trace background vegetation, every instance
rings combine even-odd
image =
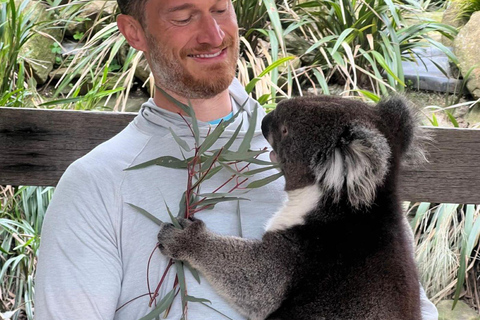
[[[453,64],[457,63],[455,56],[438,41],[439,34],[451,39],[456,35],[456,29],[427,18],[430,11],[441,10],[448,5],[448,1],[414,1],[378,0],[347,1],[337,0],[234,0],[241,33],[241,54],[238,64],[238,78],[268,111],[281,99],[306,93],[339,94],[365,100],[377,101],[379,96],[394,91],[403,92],[408,89],[403,72],[402,60],[418,60],[417,49],[433,46],[445,52]],[[115,25],[116,6],[109,1],[94,1],[103,3],[94,15],[82,15],[93,1],[29,0],[0,0],[0,105],[15,107],[40,107],[91,110],[95,109],[121,111],[130,110],[127,103],[139,95],[144,100],[154,86],[141,53],[129,47]],[[479,271],[478,255],[480,227],[480,206],[470,205],[412,203],[405,206],[416,236],[418,261],[425,289],[434,302],[453,296],[461,297],[472,305],[479,307],[476,279]],[[5,316],[9,310],[12,319],[33,318],[33,305],[35,265],[44,215],[54,188],[3,186],[0,191],[0,313]],[[54,57],[54,71],[41,86],[32,69],[43,63],[31,57],[25,47],[28,40],[37,35],[51,40],[50,50]],[[430,124],[437,125],[444,114],[450,125],[459,125],[451,111],[460,106],[451,104],[458,99],[445,94],[444,104],[429,112]],[[72,25],[82,25],[76,32],[69,31]],[[475,102],[464,102],[469,107]],[[39,10],[47,14],[38,15]]]

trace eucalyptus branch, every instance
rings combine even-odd
[[[241,112],[237,112],[229,121],[221,121],[212,131],[210,127],[204,140],[200,142],[200,132],[193,108],[177,101],[159,88],[172,101],[177,104],[190,119],[180,113],[179,114],[187,126],[194,139],[194,144],[191,148],[187,142],[170,129],[171,134],[181,149],[189,152],[193,152],[193,156],[182,159],[166,156],[151,160],[127,169],[128,170],[135,170],[154,165],[158,165],[176,169],[186,169],[187,178],[186,189],[179,204],[178,217],[191,218],[197,213],[206,209],[211,209],[220,202],[231,201],[248,200],[235,196],[228,196],[237,190],[261,186],[276,179],[279,175],[274,175],[254,182],[245,187],[245,183],[251,179],[254,173],[266,171],[276,167],[269,162],[258,160],[259,155],[266,152],[266,148],[258,151],[252,151],[250,145],[254,136],[258,109],[253,110],[250,124],[240,145],[236,151],[230,150],[240,131],[241,124],[223,147],[213,150],[209,150],[221,137],[228,125],[232,123]],[[205,304],[208,300],[189,296],[184,274],[185,265],[199,282],[198,272],[182,262],[170,259],[154,291],[151,291],[148,275],[151,261],[150,256],[147,266],[147,287],[150,298],[149,307],[155,305],[154,309],[140,320],[152,320],[162,313],[167,314],[171,308],[175,297],[181,294],[183,319],[187,318],[188,302],[198,302]],[[209,193],[201,194],[200,191],[203,184],[218,173],[226,170],[232,173],[230,177]],[[157,303],[160,290],[170,270],[175,264],[176,274],[173,288]],[[157,223],[161,223],[155,216],[138,207],[131,205],[137,210]],[[167,205],[165,204],[172,221],[177,228],[182,228],[176,219],[171,213]],[[246,174],[245,171],[249,171],[252,163],[264,168],[252,170],[252,174]],[[218,192],[233,182],[233,185],[224,193]],[[246,164],[240,166],[241,162]]]

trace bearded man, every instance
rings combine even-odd
[[[164,91],[179,101],[192,106],[199,121],[200,135],[205,138],[210,128],[223,119],[228,119],[244,105],[242,111],[215,146],[220,147],[228,141],[239,125],[243,126],[236,139],[237,146],[241,142],[257,107],[258,111],[257,128],[250,148],[258,150],[268,146],[260,131],[261,118],[264,114],[257,102],[250,98],[235,77],[239,47],[238,28],[231,0],[117,0],[122,13],[117,20],[119,29],[131,46],[144,52],[153,73],[157,88],[153,98],[144,103],[137,117],[120,133],[71,165],[60,180],[45,218],[36,279],[35,315],[37,320],[113,319],[124,320],[140,319],[152,310],[149,304],[151,294],[170,261],[156,250],[147,269],[149,258],[156,245],[158,226],[133,208],[130,204],[143,208],[163,221],[169,221],[165,201],[174,213],[187,186],[187,175],[185,171],[157,166],[128,171],[124,169],[161,156],[183,157],[180,149],[170,133],[170,129],[192,146],[194,140],[179,108],[160,91]],[[279,199],[283,197],[283,181],[279,180],[247,195],[252,200],[240,204],[241,220],[237,215],[237,204],[229,202],[218,204],[213,210],[196,214],[214,232],[227,235],[242,235],[248,238],[260,238],[267,220],[279,205]],[[199,303],[188,303],[188,316],[190,320],[205,319],[243,318],[219,296],[202,277],[199,284],[187,270],[185,276],[189,295],[210,300],[208,307]],[[204,190],[212,190],[231,178],[229,172],[221,172],[203,183]],[[160,298],[172,289],[175,281],[175,272],[169,272],[160,292]],[[176,298],[167,319],[178,319],[182,318],[181,301]],[[425,319],[436,319],[434,307],[424,295]]]

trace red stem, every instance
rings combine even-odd
[[[150,300],[149,307],[151,307],[153,302],[152,300],[155,299],[158,295],[158,293],[162,284],[165,279],[166,276],[170,268],[174,263],[172,259],[170,259],[169,263],[166,268],[159,283],[158,284],[153,296],[153,299]]]

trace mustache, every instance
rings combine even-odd
[[[221,45],[217,46],[213,46],[209,44],[201,44],[195,47],[196,48],[182,49],[180,52],[181,57],[185,57],[189,55],[196,54],[200,54],[208,52],[210,52],[216,49],[220,49],[222,50],[228,47],[229,47],[233,46],[235,41],[233,37],[225,37],[222,42]]]

